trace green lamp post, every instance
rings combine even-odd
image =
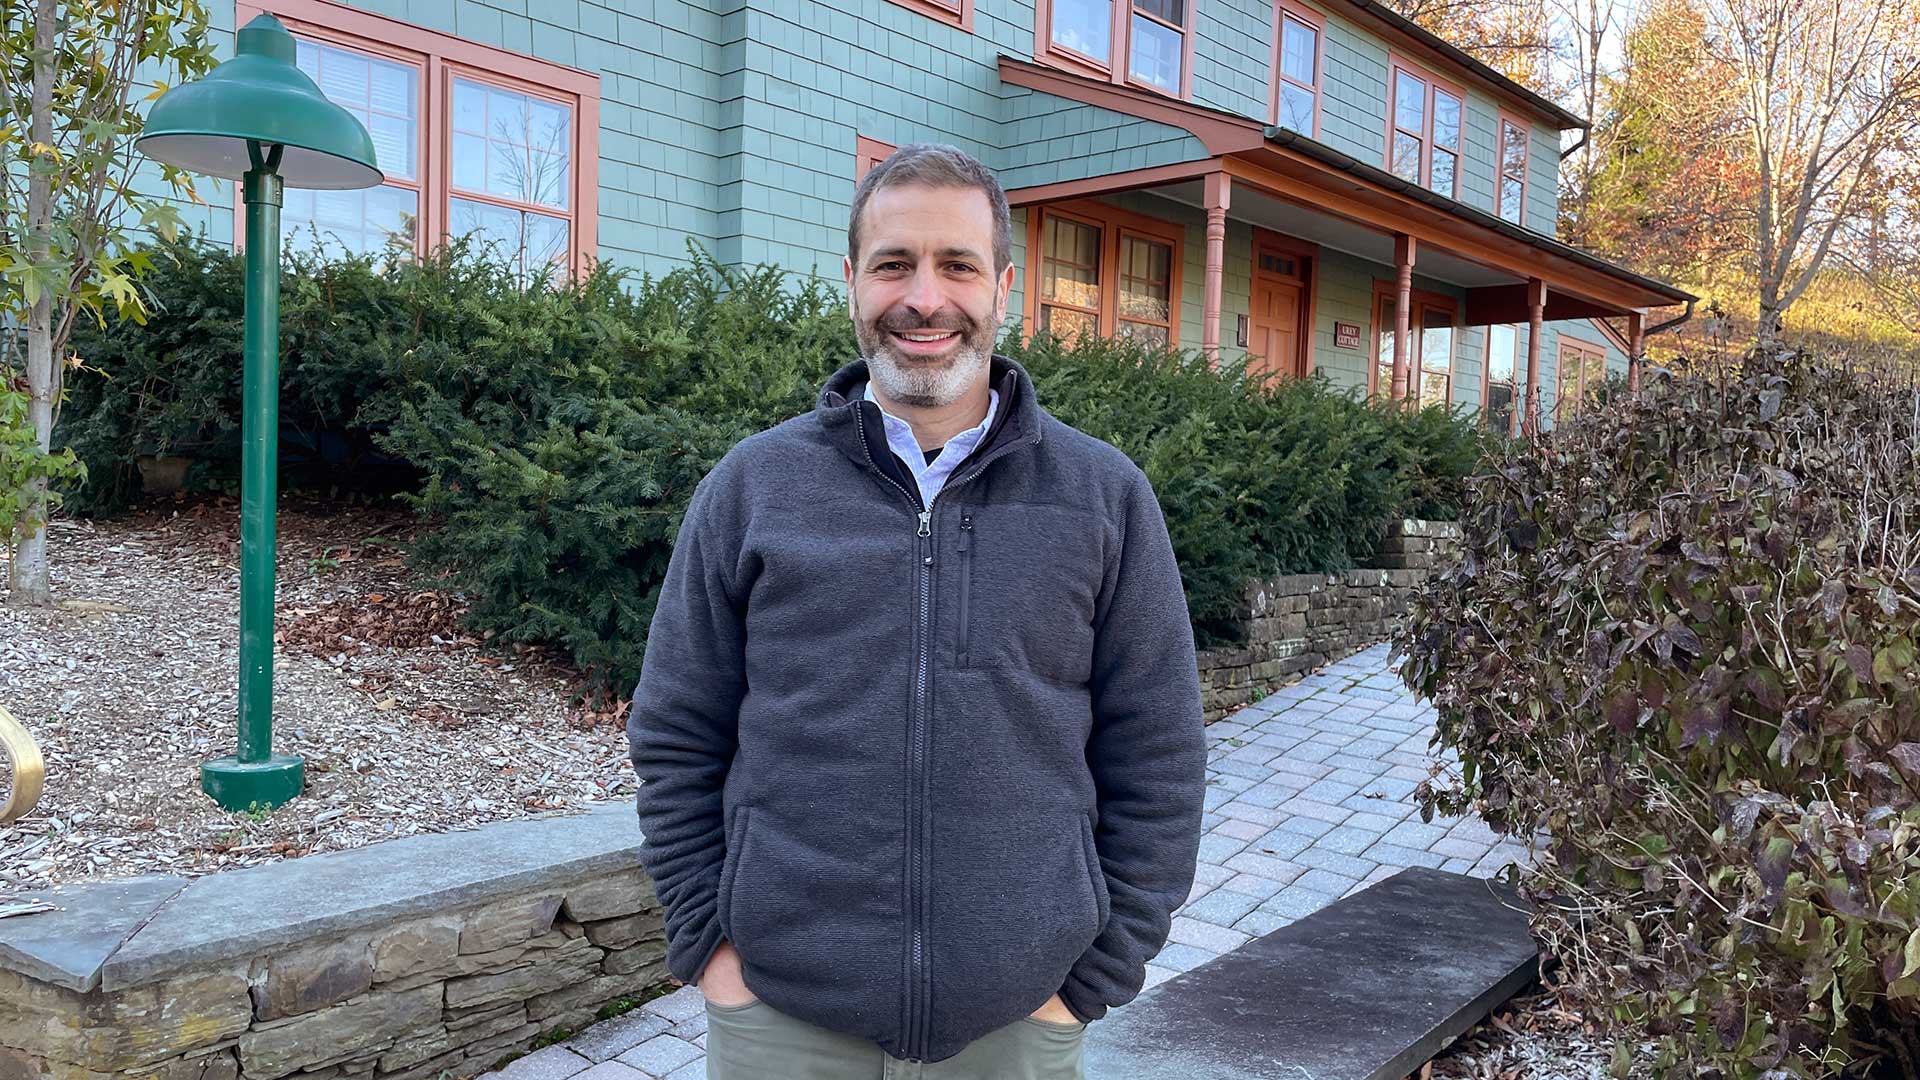
[[[280,215],[283,187],[353,190],[382,182],[370,134],[353,115],[331,102],[297,65],[296,40],[275,17],[262,13],[237,32],[236,55],[199,80],[170,89],[154,103],[135,147],[148,156],[186,171],[242,181],[245,206],[245,294],[241,553],[242,557],[237,754],[204,762],[201,771],[202,789],[225,809],[272,808],[298,797],[304,782],[303,758],[272,753],[272,669],[275,574],[274,562],[278,412]]]

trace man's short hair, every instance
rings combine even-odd
[[[908,184],[981,190],[987,197],[993,217],[993,257],[996,276],[1011,263],[1011,222],[1006,197],[996,178],[975,158],[956,147],[947,144],[913,143],[901,146],[867,173],[855,189],[848,226],[848,259],[858,266],[862,215],[871,195],[885,187]]]

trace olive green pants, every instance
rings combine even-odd
[[[1007,1080],[1085,1080],[1081,1064],[1085,1024],[1022,1018],[976,1039],[953,1057],[929,1064],[894,1059],[872,1041],[825,1029],[779,1012],[758,1000],[737,1007],[706,1003],[708,1025],[706,1047],[708,1080]]]

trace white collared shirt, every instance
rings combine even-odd
[[[998,400],[997,390],[989,386],[989,406],[983,420],[977,425],[950,438],[932,462],[926,461],[909,422],[887,412],[870,393],[870,381],[862,386],[862,399],[875,401],[882,414],[889,446],[914,477],[920,490],[923,508],[929,506],[948,478],[982,439],[994,419]]]

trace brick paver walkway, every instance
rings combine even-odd
[[[1388,648],[1384,643],[1339,661],[1209,727],[1209,783],[1195,886],[1172,922],[1169,942],[1146,968],[1149,987],[1408,867],[1427,866],[1484,877],[1528,856],[1525,848],[1495,835],[1475,818],[1421,820],[1411,794],[1428,770],[1432,709],[1415,702],[1388,667]],[[704,1002],[696,986],[686,986],[614,1020],[597,1023],[574,1038],[527,1055],[486,1076],[493,1080],[704,1080]]]

